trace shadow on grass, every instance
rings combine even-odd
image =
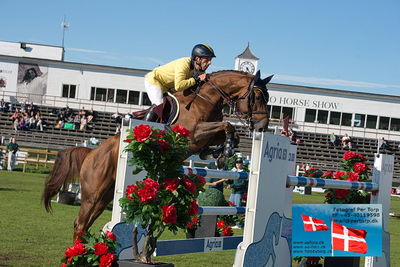
[[[20,192],[33,192],[30,190],[21,189],[9,188],[0,188],[0,191],[5,191]]]

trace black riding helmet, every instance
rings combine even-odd
[[[198,44],[194,46],[192,50],[192,58],[196,57],[194,56],[203,57],[216,57],[213,50],[210,45],[204,44]]]

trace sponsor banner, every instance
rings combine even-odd
[[[317,204],[313,205],[307,204],[297,204],[292,206],[292,239],[292,254],[294,257],[299,256],[316,257],[321,256],[380,256],[382,255],[382,204]]]

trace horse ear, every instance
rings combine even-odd
[[[260,70],[258,70],[255,75],[253,79],[253,80],[257,82],[258,81],[260,80],[261,75]]]
[[[271,75],[267,77],[268,78],[263,79],[263,83],[266,84],[268,84],[270,82],[274,75]]]

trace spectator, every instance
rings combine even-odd
[[[80,129],[81,131],[85,131],[87,128],[87,119],[85,115],[83,115],[80,122]]]
[[[82,119],[82,117],[87,115],[86,112],[85,108],[83,105],[81,109],[79,112],[80,119],[81,117]]]
[[[3,97],[0,101],[0,112],[6,112],[7,110],[7,104],[4,100]]]
[[[210,188],[214,188],[222,192],[223,192],[223,183],[229,180],[227,179],[208,178],[206,178],[206,185]],[[207,169],[211,169],[224,170],[224,164],[222,167],[218,160],[217,158],[215,161],[216,162],[212,162],[205,167]]]
[[[23,113],[27,111],[28,111],[28,104],[26,100],[21,106],[21,110],[20,108],[21,113]]]
[[[72,122],[74,123],[74,129],[80,129],[81,121],[81,119],[79,115],[78,114],[76,115],[75,116]]]
[[[241,201],[245,192],[247,192],[247,180],[239,179],[233,181],[231,180],[229,181],[228,186],[227,188],[231,188],[232,191],[229,199],[235,206],[239,206],[241,205]],[[240,172],[244,171],[243,168],[243,159],[239,158],[235,160],[235,167],[231,170],[233,171]]]
[[[390,150],[390,147],[387,142],[384,138],[383,136],[380,141],[380,149],[386,150]]]
[[[338,144],[338,139],[336,135],[334,134],[336,133],[332,133],[329,137],[329,139],[330,145],[337,146]]]
[[[96,115],[94,110],[93,109],[92,107],[87,113],[87,117],[88,123],[92,122],[93,121],[94,123]]]
[[[15,138],[11,138],[11,140],[9,144],[8,144],[6,148],[8,153],[8,165],[7,170],[12,172],[15,166],[16,158],[16,154],[19,149],[19,147],[17,143]]]
[[[346,148],[347,147],[351,149],[352,147],[352,143],[351,139],[348,135],[347,132],[342,138],[342,144],[343,148]]]
[[[13,128],[15,132],[17,132],[19,128],[20,120],[20,118],[16,118],[13,122]]]
[[[40,113],[38,113],[40,112],[36,113],[35,117],[36,123],[36,130],[44,131],[43,130],[43,121],[42,121]]]

